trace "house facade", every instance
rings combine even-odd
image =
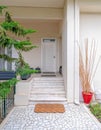
[[[79,103],[79,102],[81,98],[79,93],[81,92],[79,82],[79,49],[77,43],[81,43],[85,41],[83,40],[87,37],[90,43],[92,39],[98,40],[97,41],[99,46],[97,54],[100,55],[100,51],[101,45],[100,46],[101,39],[101,35],[100,37],[101,31],[101,10],[100,5],[101,7],[101,1],[97,0],[58,0],[28,0],[30,1],[24,0],[26,1],[14,0],[5,1],[1,0],[0,3],[2,5],[7,5],[14,19],[20,22],[23,26],[37,30],[37,32],[28,36],[34,45],[38,47],[27,53],[23,53],[23,55],[25,59],[30,65],[33,68],[40,67],[42,72],[59,72],[59,69],[61,65],[62,67],[62,73],[64,81],[66,96],[68,102],[72,102]],[[96,85],[100,88],[100,83],[101,85],[100,79],[101,67],[99,67],[97,71],[97,76],[96,74],[95,81]],[[17,55],[16,51],[12,48],[12,57],[17,57]],[[8,63],[3,63],[5,66],[5,68],[9,68],[7,64]],[[14,64],[11,65],[12,69],[15,69]],[[7,50],[5,50],[6,52],[7,54]]]

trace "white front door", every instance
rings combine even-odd
[[[56,72],[56,39],[43,39],[42,44],[42,72]]]

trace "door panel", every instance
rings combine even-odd
[[[56,72],[56,43],[55,39],[51,41],[51,39],[49,39],[45,41],[42,43],[42,71],[45,72]]]

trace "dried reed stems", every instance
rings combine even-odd
[[[101,59],[101,55],[99,58],[97,62],[96,61],[96,65],[95,63],[97,48],[95,45],[95,41],[93,40],[89,50],[88,45],[88,41],[87,39],[84,46],[84,50],[83,49],[82,51],[80,44],[79,47],[79,72],[81,84],[84,92],[88,93],[92,91],[91,89],[91,85],[97,69],[99,63]],[[84,53],[83,55],[83,50],[84,52]]]

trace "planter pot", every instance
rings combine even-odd
[[[0,71],[0,80],[8,80],[14,78],[16,78],[16,72],[12,71]]]
[[[31,75],[29,74],[27,75],[25,75],[21,76],[22,81],[23,80],[27,80]]]
[[[93,95],[93,93],[92,92],[86,93],[87,92],[82,92],[83,100],[84,98],[84,103],[89,104],[91,102]]]

